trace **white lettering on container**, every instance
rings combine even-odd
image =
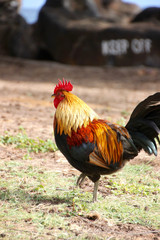
[[[150,39],[132,39],[130,43],[127,39],[113,39],[111,40],[103,40],[101,44],[102,55],[106,56],[107,55],[113,55],[118,56],[122,55],[127,54],[129,48],[135,54],[150,53],[151,51],[152,44],[152,40]]]

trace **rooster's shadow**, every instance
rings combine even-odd
[[[31,202],[31,203],[36,205],[41,204],[51,204],[56,205],[65,203],[70,204],[72,203],[72,199],[68,196],[64,197],[60,196],[53,196],[42,193],[33,192],[35,193],[33,193],[25,191],[27,190],[21,189],[11,190],[7,189],[3,189],[0,193],[0,200],[3,201],[13,202],[18,198],[20,203],[27,202]]]

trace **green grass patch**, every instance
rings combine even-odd
[[[15,240],[20,239],[75,239],[78,231],[78,239],[92,239],[92,238],[86,230],[85,232],[86,222],[82,220],[87,218],[88,215],[93,212],[99,213],[102,218],[114,224],[123,223],[129,223],[141,225],[156,229],[160,229],[160,186],[159,181],[160,177],[160,173],[154,171],[154,169],[150,164],[126,165],[123,170],[111,175],[101,177],[103,187],[100,185],[98,196],[99,202],[92,203],[92,191],[88,192],[74,188],[77,179],[73,176],[71,177],[63,176],[63,168],[61,173],[55,173],[53,164],[53,169],[47,171],[43,166],[39,167],[32,166],[32,160],[29,166],[25,164],[25,161],[0,161],[0,236],[5,240],[11,239]],[[24,129],[20,129],[19,133],[15,135],[7,133],[0,137],[0,143],[4,145],[12,145],[17,148],[27,149],[26,159],[30,152],[45,152],[56,151],[57,147],[52,140],[33,139],[28,137]],[[81,224],[72,224],[75,218],[81,218]],[[104,239],[100,236],[96,236],[94,239]],[[124,119],[122,119],[122,125],[124,125]],[[91,228],[89,223],[87,228]],[[102,189],[103,195],[100,193]]]
[[[126,110],[123,110],[121,113],[121,115],[125,118],[129,116],[130,116],[131,113]]]
[[[159,229],[160,227],[160,189],[159,178],[160,174],[153,172],[152,166],[143,164],[141,165],[127,165],[122,171],[112,175],[106,177],[102,177],[102,181],[105,183],[106,191],[110,190],[108,196],[104,197],[99,193],[99,198],[100,202],[88,205],[86,199],[91,201],[91,197],[89,193],[78,194],[78,196],[74,197],[75,205],[76,210],[83,214],[87,212],[88,213],[91,211],[97,211],[106,218],[112,220],[117,223],[129,223],[138,224]]]
[[[16,148],[27,149],[28,152],[36,152],[34,153],[43,152],[53,152],[57,150],[57,148],[56,146],[51,139],[47,139],[46,141],[39,138],[35,139],[29,138],[26,133],[24,129],[22,127],[17,135],[12,135],[7,132],[3,135],[0,136],[0,143],[6,145],[14,145]]]
[[[92,203],[92,192],[86,192],[81,189],[74,189],[76,181],[76,177],[71,177],[63,176],[63,168],[61,173],[54,172],[54,165],[52,170],[47,171],[40,167],[26,166],[25,161],[8,161],[1,161],[0,164],[0,233],[5,235],[6,239],[75,239],[79,227],[80,229],[78,239],[90,239],[84,230],[86,223],[82,221],[92,212],[98,212],[103,219],[107,219],[115,224],[120,223],[129,223],[138,224],[156,229],[160,229],[160,198],[159,173],[153,171],[153,167],[149,165],[128,165],[121,171],[116,174],[102,177],[103,187],[108,193],[105,197],[99,192],[98,196],[99,202]],[[82,218],[81,224],[76,224],[76,231],[72,231],[72,223],[76,216]],[[104,239],[99,237],[98,239]]]
[[[122,126],[125,127],[126,123],[126,119],[123,117],[122,117],[118,120],[117,120],[116,124],[117,122],[117,124]]]
[[[104,199],[103,203],[105,204],[104,208],[106,212],[105,214],[110,218],[115,219],[121,222],[128,223],[134,223],[152,227],[159,229],[160,227],[160,189],[159,178],[160,174],[154,172],[152,166],[143,164],[141,165],[128,165],[120,172],[114,175],[107,177],[107,181],[106,188],[111,190],[111,194],[107,198],[107,203]]]

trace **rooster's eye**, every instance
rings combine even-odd
[[[64,94],[61,92],[57,92],[57,96],[60,97],[64,97]]]

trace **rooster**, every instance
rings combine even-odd
[[[93,201],[97,201],[97,194],[100,175],[111,174],[122,168],[128,160],[132,159],[137,156],[142,149],[149,155],[153,154],[157,156],[157,143],[160,143],[158,136],[160,132],[160,91],[150,96],[143,101],[139,103],[132,113],[128,122],[125,127],[110,122],[102,119],[83,101],[71,92],[73,88],[71,82],[63,79],[63,81],[59,80],[59,82],[56,86],[53,93],[54,103],[56,110],[54,118],[54,134],[56,143],[59,149],[73,167],[79,170],[81,173],[77,181],[77,185],[80,186],[84,180],[86,176],[94,183]]]

